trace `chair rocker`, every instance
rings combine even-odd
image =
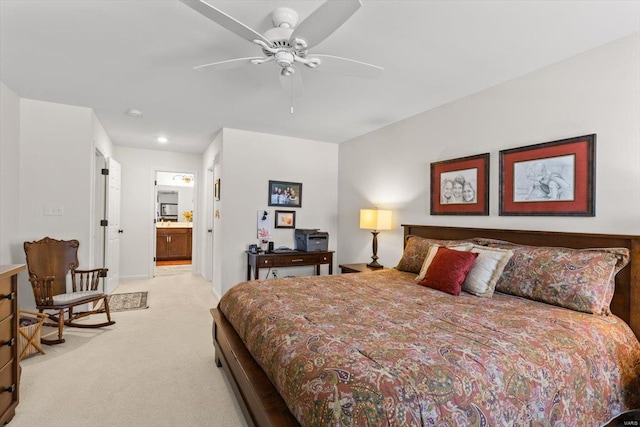
[[[84,328],[97,328],[116,324],[111,319],[108,302],[108,295],[99,290],[100,279],[106,277],[108,269],[100,268],[89,270],[78,270],[79,263],[77,254],[79,245],[79,240],[57,240],[46,237],[42,240],[24,243],[29,280],[32,286],[36,307],[40,313],[53,310],[54,314],[48,313],[48,318],[55,323],[44,323],[48,326],[58,327],[58,339],[41,339],[41,343],[50,345],[62,343],[66,340],[62,338],[64,326]],[[76,321],[91,314],[106,313],[107,322],[97,323],[80,323]],[[93,303],[93,310],[73,312],[75,307]],[[67,291],[67,278],[69,274],[71,279],[71,290]]]

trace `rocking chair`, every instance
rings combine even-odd
[[[86,270],[78,270],[79,263],[77,253],[79,245],[78,240],[63,241],[46,237],[42,240],[24,243],[28,272],[34,295],[36,307],[41,314],[45,310],[58,312],[48,316],[54,323],[45,323],[58,328],[58,339],[41,338],[41,342],[49,345],[62,343],[65,341],[62,337],[64,325],[82,328],[97,328],[116,324],[111,320],[108,302],[108,295],[99,290],[100,279],[107,276],[107,268],[101,268]],[[97,313],[105,313],[108,321],[101,323],[76,323],[78,319]],[[90,303],[94,303],[92,311],[74,312],[74,307],[85,305]],[[71,290],[67,292],[67,277],[69,273],[71,278]],[[104,304],[95,306],[101,299]],[[65,310],[69,314],[65,321]]]

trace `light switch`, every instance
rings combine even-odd
[[[44,206],[44,215],[47,216],[63,216],[64,214],[64,206],[59,204],[48,204]]]

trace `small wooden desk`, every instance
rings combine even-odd
[[[251,271],[254,270],[254,280],[259,280],[259,270],[262,268],[287,267],[306,266],[316,266],[316,275],[320,275],[320,267],[324,264],[328,264],[328,271],[329,275],[333,274],[333,255],[334,251],[312,252],[306,252],[298,251],[275,253],[259,253],[255,254],[247,251],[247,280],[251,280]]]

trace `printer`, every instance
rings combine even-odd
[[[295,249],[301,251],[309,252],[328,251],[328,242],[329,236],[327,232],[320,231],[317,229],[295,229]]]

